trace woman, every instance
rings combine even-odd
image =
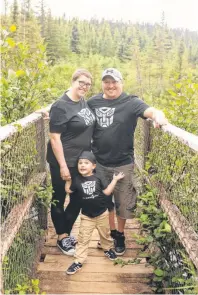
[[[76,176],[77,172],[77,160],[83,150],[91,150],[91,142],[95,121],[95,116],[89,108],[86,102],[83,98],[90,88],[92,83],[92,76],[86,69],[77,69],[72,76],[72,84],[68,91],[64,93],[62,97],[53,104],[50,111],[50,140],[48,144],[47,156],[47,160],[50,166],[51,177],[52,181],[53,193],[51,209],[51,216],[56,232],[58,236],[57,245],[65,255],[73,255],[75,250],[74,249],[75,240],[69,236],[73,225],[80,211],[80,197],[75,193],[70,194],[70,201],[66,209],[64,211],[64,205],[66,193],[65,190],[65,181],[66,181]]]

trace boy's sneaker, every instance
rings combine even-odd
[[[117,254],[116,256],[115,252],[111,249],[107,251],[104,251],[105,256],[107,256],[110,260],[114,260],[117,259]]]
[[[71,243],[70,238],[71,237],[66,237],[68,238],[63,238],[63,239],[59,241],[58,239],[57,241],[57,245],[62,252],[67,255],[72,256],[74,255],[75,251],[75,250]]]
[[[119,256],[123,255],[124,254],[126,250],[125,243],[125,238],[124,233],[122,233],[118,232],[117,235],[116,239],[114,240],[115,248],[115,253]]]
[[[75,246],[78,242],[74,236],[69,236],[71,243],[72,246]]]
[[[82,264],[80,263],[75,263],[75,262],[67,269],[66,273],[70,275],[74,274],[82,268]]]

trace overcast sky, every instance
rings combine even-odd
[[[118,20],[138,22],[160,23],[163,10],[165,14],[165,19],[168,26],[174,28],[185,28],[198,31],[198,0],[45,0],[46,6],[51,8],[52,14],[54,16],[62,16],[64,12],[67,18],[77,17],[83,19],[89,19],[93,17],[100,19],[102,18],[114,20]],[[32,4],[34,4],[40,0],[31,0]],[[1,8],[3,13],[3,2]],[[9,0],[10,3],[13,3],[13,0]],[[21,2],[25,0],[17,0]]]
[[[126,21],[129,20],[133,22],[147,22],[151,23],[160,22],[162,14],[162,11],[164,11],[167,24],[170,27],[180,27],[198,31],[198,0],[46,0],[46,4],[52,9],[52,15],[62,15],[64,11],[67,17],[73,17],[75,16],[81,18],[89,19],[93,17],[118,20],[122,19]]]

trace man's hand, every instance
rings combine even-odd
[[[41,111],[43,119],[45,120],[49,120],[50,119],[49,114],[49,112],[45,111]]]
[[[62,166],[61,168],[60,166],[60,174],[62,179],[66,181],[71,179],[71,176],[69,170],[66,166]]]
[[[163,125],[167,125],[168,123],[168,121],[163,112],[159,110],[155,110],[153,118],[154,122],[153,121],[154,128],[158,128]]]

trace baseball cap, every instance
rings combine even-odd
[[[107,68],[107,69],[103,71],[102,76],[102,80],[107,76],[111,76],[114,80],[118,82],[118,81],[123,80],[122,75],[117,69],[113,68]]]
[[[96,163],[96,159],[93,153],[88,151],[83,151],[79,157],[79,159],[86,159],[93,163],[94,165]]]

